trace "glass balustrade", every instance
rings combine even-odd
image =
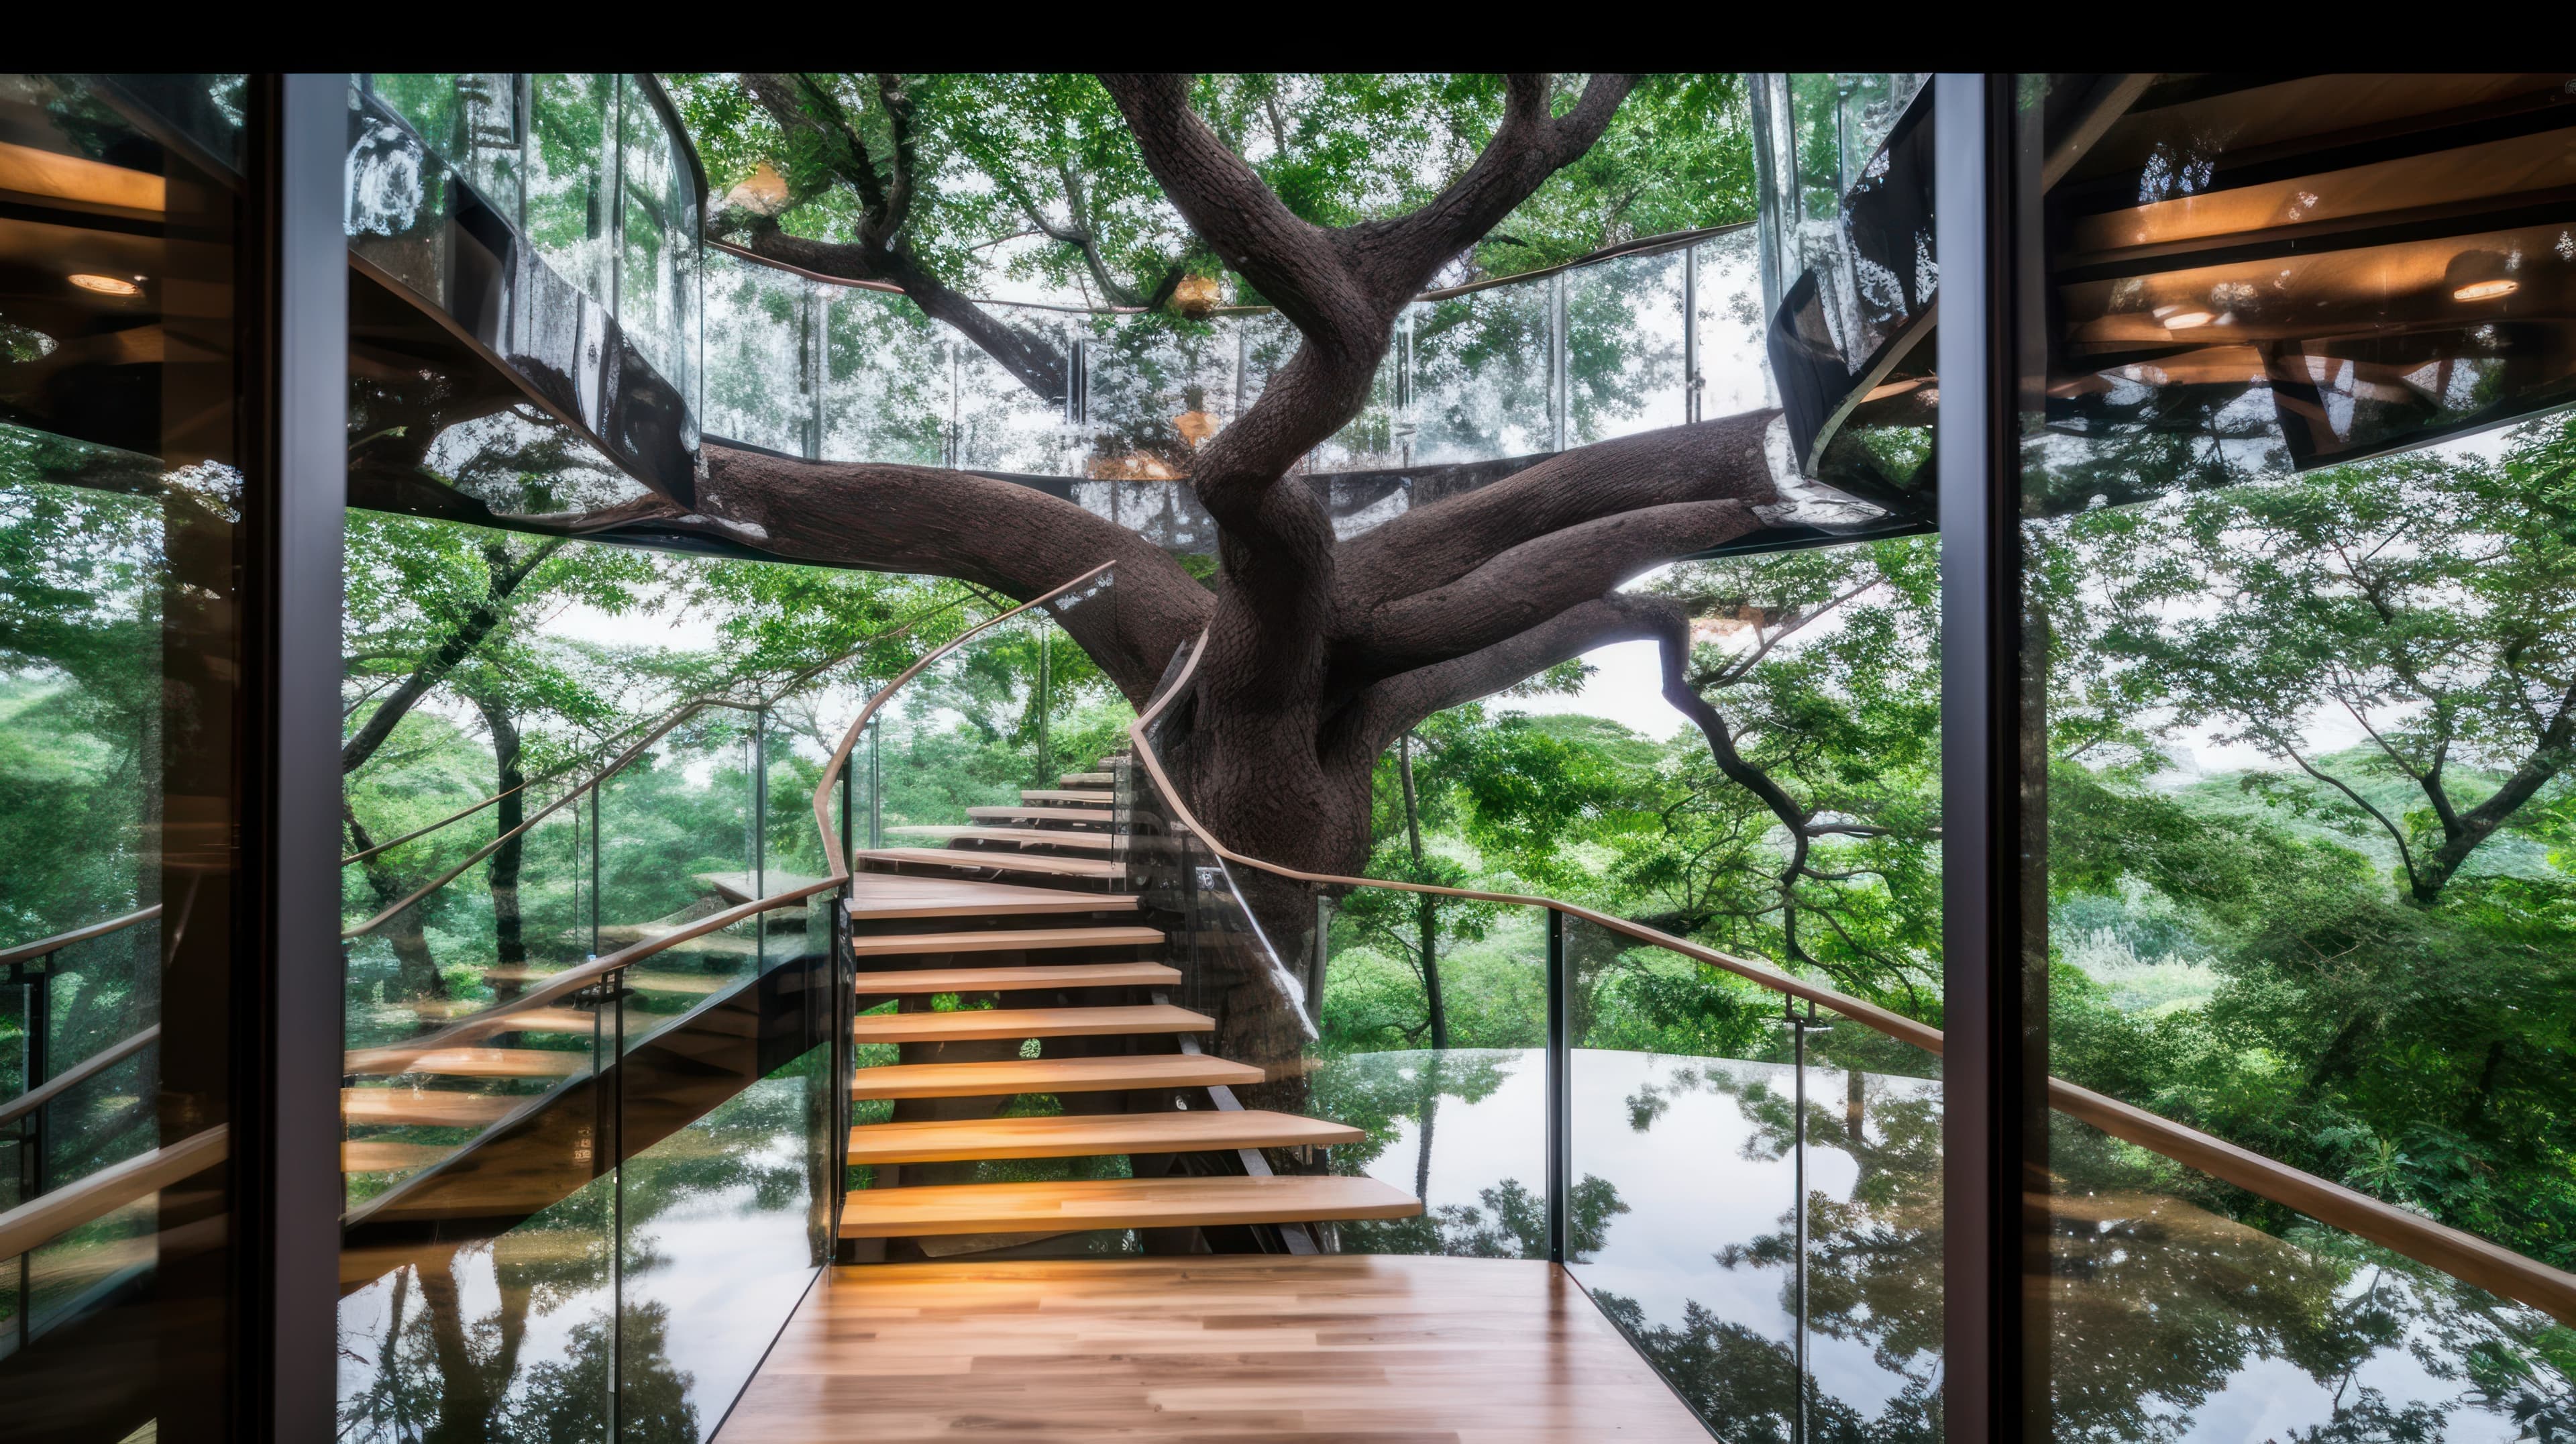
[[[527,789],[546,800],[486,810],[352,864],[351,1004],[340,1413],[349,1437],[388,1440],[495,1412],[543,1421],[545,1438],[706,1438],[829,1251],[836,1103],[828,899],[798,898],[657,948],[714,914],[828,882],[823,826],[867,837],[872,760],[864,746],[815,814],[838,732],[874,688],[883,656],[860,650],[743,696],[694,703],[609,741],[618,751]],[[366,862],[402,879],[454,872],[376,927]],[[459,1330],[523,1333],[528,1343],[505,1357],[478,1360],[443,1346]],[[463,805],[455,795],[424,795],[407,805],[444,817]],[[632,967],[601,973],[601,958],[653,948]]]
[[[1269,312],[1208,315],[1085,315],[1035,306],[991,305],[988,310],[1062,359],[1070,395],[1048,397],[895,293],[818,279],[715,246],[704,260],[704,429],[715,437],[818,460],[886,462],[1010,473],[1047,486],[1178,551],[1212,547],[1215,529],[1185,485],[1196,450],[1242,414],[1299,344],[1293,327]],[[1514,461],[1573,446],[1774,404],[1751,292],[1760,283],[1750,227],[1685,245],[1601,260],[1415,304],[1400,320],[1361,414],[1302,461],[1344,536],[1368,529],[1416,501],[1509,474],[1511,468],[1428,483],[1411,474],[1421,467]],[[1871,505],[1833,494],[1799,499],[1801,519],[1832,528],[1866,523],[1882,515]]]

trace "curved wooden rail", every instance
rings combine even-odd
[[[920,658],[869,700],[836,746],[813,797],[813,807],[828,866],[834,872],[846,877],[850,868],[829,815],[829,794],[868,722],[894,694],[928,666],[982,632],[1046,604],[1113,569],[1115,562],[1106,562],[1025,603],[994,615]]]
[[[2053,1077],[2048,1080],[2051,1107],[2092,1127],[2392,1250],[2497,1295],[2515,1299],[2576,1326],[2576,1275],[2120,1101]],[[1761,986],[1832,1009],[1883,1034],[1939,1055],[1944,1047],[1942,1031],[1880,1006],[1636,923],[1556,899],[1304,871],[1267,862],[1229,848],[1196,818],[1163,769],[1146,732],[1191,682],[1206,640],[1202,632],[1178,673],[1128,728],[1135,759],[1151,775],[1176,819],[1225,861],[1290,879],[1320,885],[1374,888],[1546,908],[1742,977]]]
[[[162,904],[154,904],[131,913],[0,951],[0,967],[41,957],[77,943],[113,933],[160,916],[163,910]]]
[[[155,1023],[94,1054],[35,1088],[0,1106],[0,1127],[4,1127],[41,1108],[72,1088],[157,1041],[162,1025]]]
[[[93,1221],[129,1203],[219,1164],[228,1156],[228,1127],[217,1125],[189,1137],[97,1171],[61,1189],[40,1196],[0,1214],[0,1259],[18,1256],[71,1229]]]

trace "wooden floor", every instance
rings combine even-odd
[[[1708,1440],[1709,1436],[1566,1276],[1546,1262],[1395,1256],[1205,1256],[1194,1258],[881,1265],[829,1270],[798,1310],[717,1436],[717,1444],[952,1440],[969,1436],[1034,1440],[1257,1440],[1272,1444],[1518,1440]]]

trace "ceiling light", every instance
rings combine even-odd
[[[2180,305],[2157,307],[2152,313],[2157,322],[2168,331],[2191,329],[2210,324],[2215,318],[2209,310]]]
[[[141,294],[141,286],[135,282],[111,276],[89,273],[76,273],[68,277],[71,284],[86,290],[105,295],[120,297],[133,297]]]
[[[2496,299],[2513,294],[2519,289],[2519,283],[2511,279],[2494,279],[2470,283],[2457,288],[2452,293],[2455,300],[2469,302]]]

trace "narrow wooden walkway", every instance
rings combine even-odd
[[[982,1437],[1058,1441],[1461,1441],[1706,1441],[1710,1436],[1563,1273],[1545,1262],[1431,1257],[1234,1255],[1188,1258],[907,1264],[831,1269],[804,1301],[718,1434],[716,1444],[872,1444]]]

